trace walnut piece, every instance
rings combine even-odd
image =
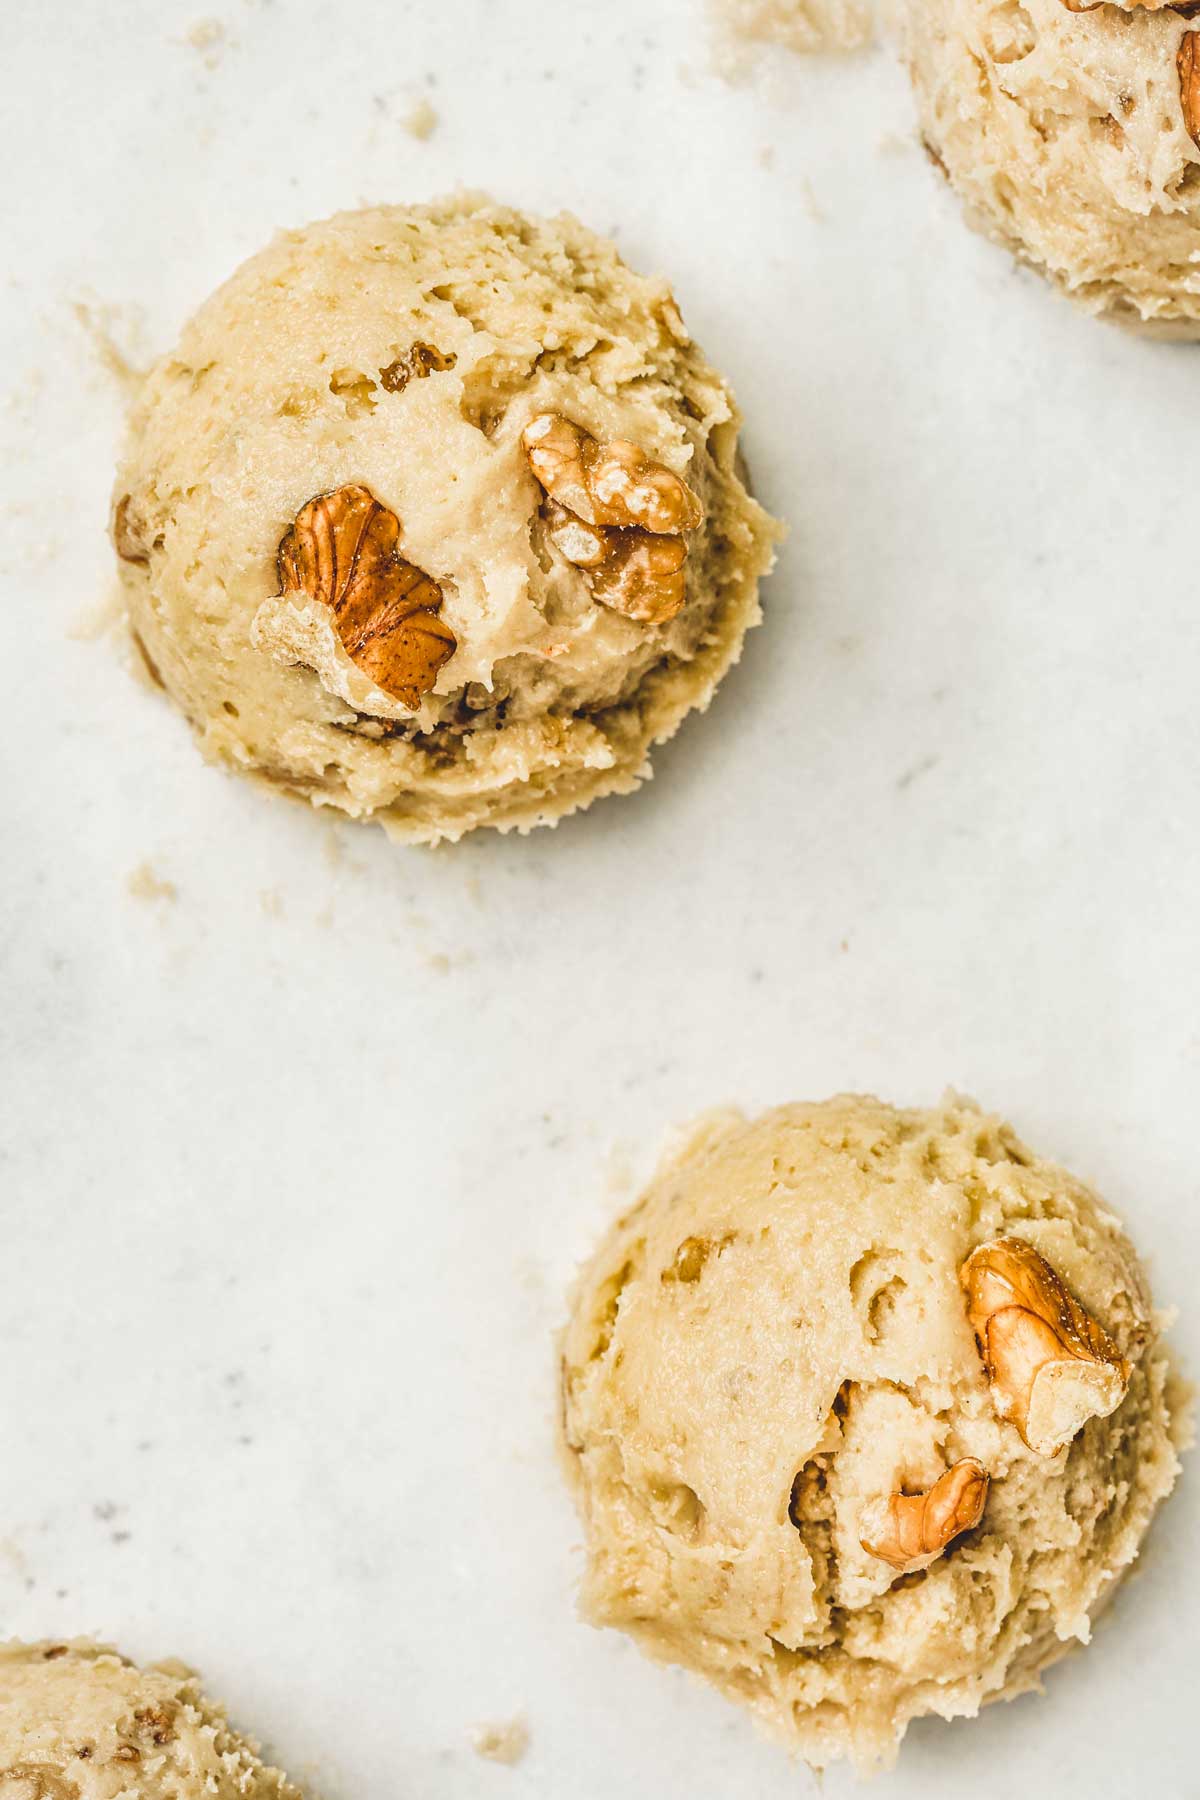
[[[559,414],[545,413],[530,420],[521,437],[532,472],[547,496],[543,509],[548,537],[567,561],[583,570],[596,599],[629,617],[649,623],[666,623],[682,609],[686,598],[684,533],[700,525],[704,511],[692,489],[670,470],[650,459],[637,445],[618,439],[605,445]]]
[[[379,371],[380,383],[387,392],[400,393],[412,379],[425,379],[432,373],[454,368],[457,358],[454,352],[443,353],[436,346],[417,340],[408,349]]]
[[[623,528],[640,527],[656,534],[677,534],[699,526],[703,516],[698,498],[676,474],[650,459],[637,445],[618,439],[604,445],[561,415],[546,413],[533,418],[522,432],[522,443],[534,475],[549,496],[589,525]]]
[[[989,1488],[989,1474],[975,1458],[964,1458],[945,1470],[928,1491],[915,1494],[893,1493],[886,1499],[874,1499],[864,1506],[859,1516],[860,1542],[867,1552],[905,1573],[925,1568],[939,1557],[954,1538],[978,1525],[982,1516]]]
[[[439,616],[443,596],[437,583],[398,554],[399,519],[379,503],[365,486],[352,484],[311,500],[302,508],[278,547],[278,569],[282,599],[298,594],[331,608],[339,640],[351,660],[379,688],[415,711],[458,645],[454,633]]]
[[[593,594],[605,604],[635,619],[656,623],[666,623],[680,611],[686,599],[686,545],[680,537],[660,536],[639,527],[624,529],[588,525],[550,499],[543,508],[549,537],[567,561],[587,572]]]
[[[112,522],[112,537],[118,556],[123,560],[135,564],[148,565],[150,561],[149,552],[142,535],[142,525],[133,512],[132,494],[124,494],[116,504]]]
[[[1177,61],[1182,109],[1185,126],[1194,142],[1200,147],[1200,32],[1190,31],[1182,35],[1177,54]]]
[[[1167,11],[1182,17],[1193,16],[1200,8],[1200,0],[1129,0],[1129,6],[1121,6],[1123,11],[1145,10],[1150,12]],[[1077,14],[1100,10],[1110,0],[1061,0],[1067,10]]]
[[[1015,1425],[1025,1443],[1037,1454],[1051,1458],[1071,1442],[1088,1418],[1107,1416],[1119,1405],[1127,1389],[1130,1368],[1107,1333],[1070,1294],[1051,1265],[1024,1239],[1006,1236],[977,1247],[962,1266],[959,1279],[967,1295],[968,1316],[987,1371],[997,1413]]]

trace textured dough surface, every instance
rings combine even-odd
[[[931,1111],[897,1111],[869,1097],[842,1097],[823,1104],[785,1106],[749,1123],[733,1112],[703,1119],[604,1242],[582,1276],[564,1343],[564,1437],[588,1545],[582,1608],[593,1623],[623,1627],[652,1655],[700,1671],[818,1766],[846,1754],[863,1766],[890,1761],[909,1719],[931,1712],[950,1718],[1037,1686],[1039,1671],[1079,1640],[1133,1558],[1155,1508],[1174,1483],[1183,1432],[1142,1269],[1118,1223],[1085,1186],[1024,1148],[1009,1127],[958,1100]],[[1093,1418],[1056,1459],[1037,1457],[996,1413],[964,1307],[958,1271],[973,1246],[1006,1232],[1029,1239],[1134,1363],[1127,1396],[1109,1418]],[[992,1475],[983,1520],[920,1574],[902,1576],[860,1546],[859,1513],[872,1498],[929,1486],[947,1465],[975,1456]]]
[[[704,707],[758,615],[757,582],[771,560],[777,528],[745,492],[737,452],[739,417],[728,387],[687,335],[666,284],[634,275],[609,243],[568,217],[538,221],[473,195],[420,207],[351,212],[283,235],[234,274],[186,326],[177,349],[153,369],[136,406],[116,493],[120,520],[144,560],[120,562],[130,618],[153,670],[192,722],[206,754],[313,802],[379,821],[405,841],[452,839],[478,824],[528,829],[646,778],[650,746],[671,735],[690,708]],[[302,663],[276,660],[263,638],[299,651],[313,623],[278,603],[277,547],[298,512],[312,497],[358,482],[401,519],[401,553],[439,583],[458,647],[415,714],[371,686],[325,625],[326,681]],[[562,412],[597,437],[629,439],[686,479],[705,505],[705,522],[690,538],[687,605],[669,625],[647,626],[595,601],[585,578],[548,543],[520,432],[540,411]],[[432,345],[454,364],[391,391],[382,375],[416,343]]]
[[[1092,312],[1178,336],[1200,335],[1200,148],[1186,129],[1177,62],[1182,36],[1197,26],[1168,7],[1104,5],[1076,13],[1054,0],[911,0],[906,13],[909,64],[926,142],[963,199],[972,222],[1005,244]]]
[[[78,1639],[70,1643],[0,1643],[0,1800],[301,1800],[299,1792],[280,1771],[263,1765],[253,1744],[230,1728],[222,1709],[205,1697],[195,1676],[176,1663],[140,1669],[110,1649]]]

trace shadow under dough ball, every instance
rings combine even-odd
[[[300,1792],[280,1771],[262,1764],[253,1744],[230,1727],[222,1710],[202,1693],[197,1678],[178,1663],[139,1668],[111,1649],[78,1639],[72,1642],[0,1643],[0,1800],[301,1800]]]
[[[733,1112],[701,1119],[584,1269],[563,1343],[564,1446],[586,1533],[585,1616],[629,1632],[651,1655],[699,1671],[817,1766],[847,1755],[862,1767],[890,1762],[911,1718],[976,1714],[982,1703],[1023,1693],[1088,1627],[1134,1558],[1155,1509],[1174,1484],[1184,1427],[1140,1262],[1115,1219],[1083,1184],[1022,1146],[1009,1127],[958,1099],[930,1111],[898,1111],[871,1098],[853,1096],[774,1110],[751,1123]]]
[[[739,469],[739,416],[728,386],[689,337],[666,283],[634,275],[610,244],[569,217],[537,220],[475,196],[346,214],[282,235],[206,302],[147,379],[135,407],[115,492],[113,529],[131,623],[153,673],[189,718],[207,755],[296,797],[379,822],[401,841],[454,840],[477,825],[526,830],[646,779],[649,750],[710,697],[758,615],[757,582],[771,563],[777,528],[746,491]]]
[[[1052,0],[909,0],[906,22],[908,60],[924,137],[931,154],[964,201],[970,221],[1046,274],[1057,286],[1092,312],[1169,336],[1200,337],[1200,19],[1167,5],[1099,4],[1089,7]]]

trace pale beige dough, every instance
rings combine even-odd
[[[204,1696],[196,1677],[177,1663],[140,1668],[110,1649],[84,1640],[0,1644],[0,1800],[301,1800],[300,1792],[279,1770],[263,1765],[252,1742],[229,1727],[223,1709]]]
[[[871,41],[874,29],[874,0],[709,0],[710,15],[724,47],[735,50],[739,46],[775,44],[801,54],[843,52],[862,48]],[[727,53],[721,60],[728,68],[730,59]],[[735,61],[731,73],[740,72]]]
[[[898,1111],[869,1097],[842,1097],[823,1104],[785,1106],[752,1122],[730,1112],[699,1122],[583,1271],[563,1345],[564,1447],[586,1530],[585,1616],[630,1632],[651,1655],[698,1670],[818,1766],[847,1754],[863,1767],[890,1761],[909,1720],[931,1712],[950,1719],[1037,1686],[1039,1672],[1080,1639],[1133,1559],[1153,1513],[1174,1482],[1185,1429],[1141,1266],[1115,1218],[1083,1184],[1022,1146],[1009,1127],[957,1099],[931,1111]],[[974,1246],[1009,1233],[1030,1241],[1133,1364],[1127,1394],[1113,1414],[1089,1419],[1066,1451],[1036,1456],[997,1411],[966,1314],[959,1269]],[[973,1456],[992,1476],[982,1520],[918,1574],[900,1574],[860,1544],[864,1508],[893,1492],[926,1490],[948,1465]]]
[[[120,563],[131,623],[157,676],[191,721],[207,755],[312,802],[378,821],[404,841],[455,839],[476,825],[528,829],[647,778],[649,747],[671,735],[689,709],[705,706],[758,615],[757,582],[770,563],[778,530],[745,489],[738,452],[739,417],[729,388],[688,336],[666,283],[635,276],[610,244],[567,216],[541,221],[467,194],[434,205],[352,212],[279,236],[202,307],[148,379],[136,405],[116,491]],[[704,522],[689,538],[686,606],[668,625],[647,625],[595,600],[586,577],[549,542],[520,435],[533,416],[558,411],[598,438],[630,440],[687,481],[704,504]],[[354,482],[399,517],[401,553],[440,584],[457,648],[416,712],[372,686],[339,644],[326,610],[278,600],[277,552],[283,536],[308,500]],[[418,343],[454,362],[391,392],[382,375]]]
[[[1200,335],[1200,148],[1185,124],[1178,59],[1183,36],[1200,25],[1167,6],[1105,4],[1077,13],[1056,0],[908,0],[908,58],[926,144],[964,201],[971,221],[1046,274],[1057,286],[1092,312],[1175,337]]]

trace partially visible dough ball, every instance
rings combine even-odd
[[[298,1789],[278,1770],[262,1764],[252,1743],[229,1727],[222,1709],[204,1695],[195,1676],[176,1663],[141,1669],[109,1648],[81,1641],[0,1644],[0,1800],[302,1800]]]
[[[604,794],[630,791],[649,774],[648,751],[709,699],[758,615],[757,582],[771,562],[777,529],[746,491],[738,450],[739,416],[728,386],[688,335],[665,282],[634,275],[610,244],[569,217],[538,220],[470,195],[423,207],[374,208],[287,232],[233,275],[186,326],[176,350],[153,369],[136,406],[115,496],[114,531],[131,622],[153,671],[189,718],[207,755],[293,795],[380,823],[403,841],[453,840],[477,825],[524,829],[556,819]],[[696,496],[648,532],[587,517],[590,498],[564,477],[565,511],[534,476],[523,431],[547,416],[581,429],[583,447],[626,446],[606,473],[621,479],[636,451],[663,492]],[[306,519],[310,581],[339,547],[344,632],[327,597],[313,599],[300,565]],[[666,569],[640,589],[609,578],[631,552],[634,571]],[[341,544],[333,546],[328,509],[308,505],[339,494]]]
[[[1101,4],[1079,12],[1053,0],[913,0],[907,10],[908,55],[925,143],[965,202],[971,221],[1045,273],[1056,285],[1093,312],[1175,336],[1200,336],[1200,23],[1167,6]]]
[[[1037,1686],[1040,1671],[1088,1633],[1175,1479],[1182,1426],[1142,1268],[1115,1218],[1085,1186],[1020,1143],[1009,1127],[960,1100],[931,1111],[899,1111],[868,1097],[842,1097],[823,1104],[785,1106],[752,1122],[728,1113],[701,1120],[585,1268],[564,1342],[564,1436],[588,1545],[582,1607],[591,1622],[624,1628],[651,1654],[702,1673],[818,1766],[846,1754],[862,1765],[890,1761],[909,1720],[931,1712],[950,1719]],[[1066,1449],[1036,1453],[985,1372],[960,1279],[965,1260],[982,1245],[1011,1237],[1047,1264],[1101,1333],[1094,1342],[1115,1360],[1084,1369],[1108,1384]],[[961,1517],[942,1548],[884,1560],[891,1496],[909,1495],[905,1531],[921,1495],[953,1469],[966,1476]],[[1006,1357],[1030,1353],[1028,1318],[1006,1313]]]

